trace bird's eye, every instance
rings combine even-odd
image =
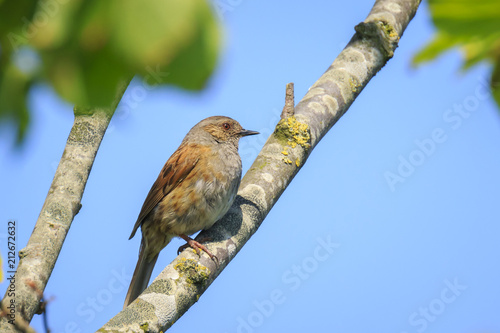
[[[229,130],[231,127],[232,126],[228,123],[223,123],[222,126],[225,130]]]

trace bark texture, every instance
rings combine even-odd
[[[347,110],[357,96],[370,80],[385,64],[393,55],[399,40],[408,24],[414,16],[421,0],[377,0],[366,20],[355,27],[356,33],[346,47],[328,69],[309,90],[292,112],[287,107],[273,134],[269,138],[248,172],[243,179],[235,202],[224,218],[214,225],[211,229],[201,233],[198,238],[210,237],[213,241],[207,244],[208,249],[220,259],[218,266],[204,254],[200,257],[188,249],[183,252],[170,264],[161,273],[135,302],[119,313],[100,329],[99,332],[160,332],[166,330],[188,310],[234,257],[251,236],[255,233],[270,210],[305,162],[313,149],[321,139]]]

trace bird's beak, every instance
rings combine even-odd
[[[241,137],[253,135],[260,134],[260,133],[256,131],[246,130],[243,129],[238,133]]]

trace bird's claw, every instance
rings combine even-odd
[[[179,235],[180,237],[184,239],[187,243],[183,245],[178,248],[177,254],[179,254],[187,248],[190,247],[199,255],[201,255],[201,250],[203,250],[211,259],[215,261],[218,266],[218,262],[219,264],[218,258],[209,251],[206,246],[195,240],[194,240],[188,236],[184,235]],[[200,241],[204,241],[209,240],[209,238],[205,238]]]

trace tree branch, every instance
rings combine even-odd
[[[289,114],[290,108],[285,106],[285,117],[279,121],[274,132],[268,139],[264,147],[243,179],[236,200],[227,215],[209,230],[200,234],[197,238],[210,237],[214,241],[206,245],[219,259],[218,266],[205,255],[200,258],[189,249],[185,250],[170,264],[161,273],[135,302],[119,313],[100,329],[99,332],[154,332],[165,331],[195,303],[199,297],[222,271],[259,227],[265,217],[304,163],[313,149],[321,139],[347,110],[357,96],[370,80],[385,64],[392,56],[398,42],[409,22],[413,18],[421,0],[377,0],[366,20],[356,27],[356,33],[346,47],[328,69],[311,88],[295,108],[294,114]]]
[[[8,306],[15,303],[15,320],[30,322],[33,316],[37,312],[42,295],[60,252],[68,231],[75,216],[81,208],[81,199],[97,152],[110,120],[130,80],[120,83],[114,105],[101,109],[75,108],[75,119],[62,156],[47,196],[32,234],[26,247],[19,252],[20,259],[15,276],[15,297],[7,292],[2,301],[2,306]],[[8,322],[8,318],[0,318],[0,332],[16,332],[16,327]]]

